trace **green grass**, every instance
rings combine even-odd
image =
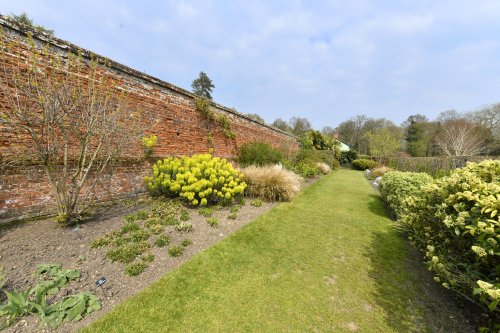
[[[409,264],[408,247],[394,227],[394,222],[387,218],[385,207],[359,171],[339,170],[308,187],[292,203],[283,203],[214,246],[200,253],[172,273],[168,274],[138,295],[125,302],[87,328],[82,332],[354,332],[424,332],[428,330],[427,305],[422,303],[422,293]],[[446,316],[440,317],[438,304],[432,314],[434,327],[447,320]]]

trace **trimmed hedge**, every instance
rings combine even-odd
[[[357,159],[352,161],[352,165],[355,169],[362,170],[371,169],[378,166],[380,164],[379,163],[373,160],[367,159]]]
[[[452,171],[450,175],[435,180],[431,183],[422,187],[415,195],[404,199],[400,212],[400,222],[407,232],[412,243],[424,252],[430,269],[436,274],[435,279],[445,287],[453,290],[495,310],[500,300],[500,160],[490,160],[479,163],[469,163],[466,167]]]
[[[404,199],[419,192],[422,186],[431,183],[433,179],[431,176],[425,173],[417,173],[393,171],[394,172],[389,172],[382,177],[379,188],[382,198],[387,204],[396,218],[400,216],[402,204]]]

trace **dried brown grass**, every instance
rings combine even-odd
[[[296,174],[290,171],[285,169],[278,165],[272,166],[250,166],[240,170],[244,175],[244,179],[247,184],[246,192],[248,195],[258,197],[267,201],[289,201],[299,193],[301,188],[302,178]]]
[[[375,178],[381,176],[382,176],[386,173],[394,170],[386,166],[382,165],[377,167],[376,167],[372,170],[371,171],[370,176],[371,178]]]
[[[331,171],[331,167],[325,163],[317,163],[316,165],[319,171],[323,174],[329,174]]]

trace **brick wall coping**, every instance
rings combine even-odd
[[[86,60],[94,59],[100,64],[118,71],[159,86],[193,99],[198,96],[184,89],[152,76],[144,73],[83,48],[69,42],[50,35],[41,31],[37,31],[29,27],[19,23],[7,16],[0,14],[0,26],[13,30],[22,35],[27,36],[29,32],[34,39],[48,44],[63,51],[70,52],[76,54],[80,53]],[[245,119],[252,122],[293,138],[298,138],[292,134],[267,124],[260,122],[241,113],[233,109],[214,102],[210,101],[213,106],[219,109]]]

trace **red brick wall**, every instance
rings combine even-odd
[[[143,124],[151,124],[143,132],[158,135],[158,142],[155,151],[155,156],[184,155],[207,152],[211,146],[208,139],[205,121],[194,107],[194,97],[190,92],[84,50],[80,50],[87,59],[90,55],[107,64],[101,66],[102,74],[114,78],[116,87],[125,92],[126,103],[131,108],[139,111]],[[0,223],[11,220],[38,215],[43,215],[53,211],[53,201],[51,192],[42,167],[35,165],[0,169]],[[214,103],[213,108],[216,113],[225,115],[229,118],[232,130],[236,135],[236,139],[228,139],[217,125],[212,125],[212,133],[215,155],[230,158],[235,157],[238,147],[247,142],[256,141],[267,142],[275,146],[284,146],[293,149],[297,148],[296,138],[272,127],[254,121],[230,109]],[[143,191],[142,179],[149,171],[149,163],[143,159],[143,149],[138,141],[137,144],[128,148],[124,155],[136,162],[132,163],[128,162],[114,167],[112,176],[107,178],[96,194],[99,199],[112,199],[113,197],[131,195]],[[19,155],[19,151],[30,140],[13,135],[0,125],[0,155],[9,160]],[[51,45],[50,52],[64,54],[69,51],[75,52],[80,48],[65,41],[41,35],[34,35],[35,41],[41,45],[47,42]],[[23,28],[0,16],[0,24],[7,39],[24,39]],[[18,45],[1,51],[9,59],[26,57],[26,45]],[[0,107],[6,107],[6,98],[0,90]],[[7,66],[16,62],[7,61]]]

